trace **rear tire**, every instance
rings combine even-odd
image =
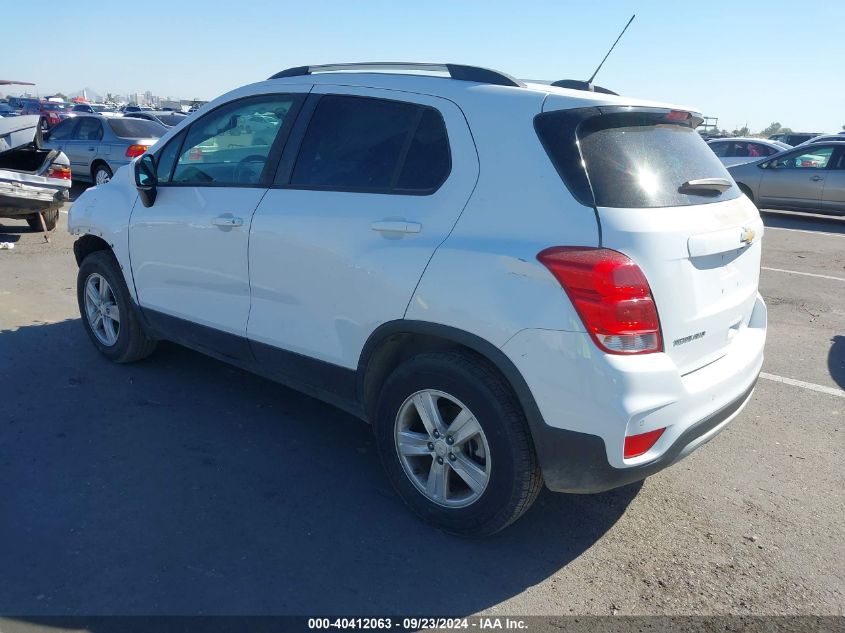
[[[104,163],[98,163],[94,168],[92,172],[92,177],[94,185],[101,185],[107,183],[112,178],[113,174],[110,168]]]
[[[148,357],[155,349],[157,341],[148,336],[143,327],[138,310],[131,298],[118,262],[110,251],[100,250],[89,254],[80,265],[77,280],[77,295],[79,308],[84,327],[95,347],[108,359],[118,363],[128,363]],[[109,328],[104,327],[104,321],[109,322]]]
[[[44,221],[47,231],[51,231],[55,229],[57,225],[59,216],[59,210],[51,210],[43,212]],[[37,214],[36,215],[27,217],[27,222],[30,228],[34,231],[41,231],[42,229],[40,221]]]
[[[389,377],[382,388],[374,423],[377,447],[389,479],[404,502],[422,519],[450,533],[465,536],[483,536],[498,532],[516,520],[530,508],[542,488],[543,479],[525,416],[510,387],[498,373],[481,358],[468,352],[423,353],[401,364]],[[434,416],[438,417],[445,431],[432,434],[423,420],[418,403],[433,403]],[[472,420],[476,435],[469,435],[470,422],[463,425],[466,432],[455,431],[461,417]]]

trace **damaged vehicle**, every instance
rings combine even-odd
[[[33,230],[53,230],[58,222],[59,209],[69,198],[69,190],[71,186],[71,172],[68,157],[60,150],[43,148],[38,115],[0,118],[0,218],[25,219]],[[41,213],[44,221],[43,228],[38,214]]]

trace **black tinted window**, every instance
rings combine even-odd
[[[141,119],[125,118],[109,119],[108,124],[116,136],[123,138],[159,138],[166,132],[166,128],[155,122]]]
[[[537,116],[536,127],[544,146],[572,192],[582,203],[608,207],[631,208],[646,208],[691,205],[737,198],[741,193],[735,185],[718,195],[684,191],[682,185],[691,180],[710,178],[732,179],[721,162],[692,127],[689,119],[662,111],[607,113],[584,119],[577,128],[577,146],[572,133],[572,114],[562,110]]]
[[[317,105],[302,143],[291,179],[291,185],[344,189],[385,191],[391,189],[405,147],[419,120],[421,108],[413,104],[386,100],[343,96],[324,96]]]
[[[444,181],[450,170],[450,155],[447,135],[443,119],[434,109],[425,108],[423,112],[413,137],[396,185],[397,189],[413,191],[422,191],[435,189]]]

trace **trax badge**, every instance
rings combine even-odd
[[[755,236],[755,230],[744,227],[740,236],[740,240],[742,244],[746,245],[750,245],[753,241]]]

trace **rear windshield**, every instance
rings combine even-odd
[[[182,122],[186,117],[182,115],[172,114],[164,114],[160,115],[157,115],[157,118],[164,124],[171,127],[176,125]]]
[[[166,132],[166,128],[155,122],[143,119],[129,118],[122,118],[120,119],[109,119],[108,124],[116,136],[123,138],[159,138]]]
[[[64,111],[68,110],[71,106],[67,104],[59,103],[42,103],[41,108],[46,111]]]
[[[570,111],[563,110],[539,115],[536,121],[536,129],[547,152],[572,193],[584,204],[605,207],[630,208],[649,208],[703,204],[737,198],[741,193],[721,162],[692,126],[690,118],[667,119],[668,111],[613,112],[576,120]],[[730,182],[732,187],[723,192],[709,191],[690,192],[682,187],[687,181],[719,177]]]

